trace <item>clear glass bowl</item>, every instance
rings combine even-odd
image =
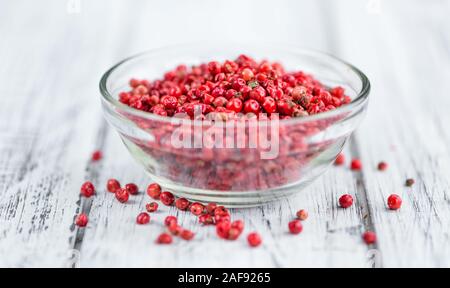
[[[107,71],[101,79],[100,86],[105,117],[112,126],[116,128],[132,156],[141,164],[153,180],[180,197],[185,197],[192,201],[213,202],[231,207],[255,206],[285,197],[302,190],[327,169],[341,151],[344,144],[361,120],[367,107],[370,84],[366,76],[355,67],[330,55],[315,51],[275,45],[223,44],[212,45],[189,45],[169,47],[147,52],[125,59]],[[261,157],[261,148],[238,147],[230,148],[205,147],[193,148],[184,148],[172,143],[174,131],[188,131],[188,135],[196,137],[206,132],[212,126],[212,122],[164,117],[134,109],[119,102],[117,97],[120,92],[129,90],[128,83],[131,78],[154,80],[161,78],[164,73],[180,64],[192,65],[217,60],[235,59],[239,54],[246,54],[258,60],[278,61],[289,71],[304,71],[312,75],[323,84],[329,87],[342,86],[352,99],[351,103],[330,111],[305,117],[277,121],[278,130],[271,130],[274,125],[271,121],[248,121],[244,122],[246,136],[252,128],[262,129],[266,128],[270,137],[277,136],[279,140],[278,152],[275,157]],[[225,126],[215,127],[215,131],[222,129],[225,134]]]

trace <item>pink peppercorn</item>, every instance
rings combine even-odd
[[[358,171],[362,169],[362,164],[360,160],[358,159],[352,159],[351,164],[351,170]]]
[[[351,195],[347,194],[343,195],[339,198],[339,203],[342,208],[349,208],[353,203],[353,197]]]
[[[125,203],[128,202],[129,198],[129,194],[127,190],[125,189],[118,189],[117,191],[116,189],[115,195],[116,199],[121,203]]]
[[[121,188],[120,182],[118,180],[114,179],[109,179],[107,182],[107,191],[112,192],[110,193],[115,193],[116,191],[117,190]]]
[[[308,217],[308,212],[306,210],[302,209],[303,210],[299,210],[296,214],[297,218],[302,221],[306,220]]]
[[[149,196],[154,199],[159,199],[160,197],[161,191],[161,187],[160,185],[156,183],[151,183],[147,188],[147,192],[148,196]]]
[[[81,187],[80,191],[81,195],[87,198],[88,198],[92,197],[95,193],[95,188],[93,184],[91,182],[87,181]]]
[[[212,214],[213,214],[215,209],[216,209],[217,205],[216,203],[208,203],[206,207],[206,209],[207,213]]]
[[[196,202],[192,204],[190,208],[191,213],[197,216],[201,215],[202,214],[204,210],[204,206],[200,203]]]
[[[188,241],[193,239],[195,235],[192,231],[188,230],[182,230],[180,234],[180,237],[183,239]]]
[[[199,222],[202,224],[207,225],[214,224],[214,220],[213,216],[212,216],[209,214],[203,214],[199,216]]]
[[[166,233],[163,233],[159,235],[156,241],[159,244],[171,244],[173,240],[172,241],[172,236],[170,234]]]
[[[94,152],[91,157],[92,161],[96,162],[102,159],[103,157],[103,155],[101,151],[98,150]]]
[[[399,210],[402,204],[402,200],[400,196],[395,194],[393,194],[388,197],[388,205],[389,209],[394,210]]]
[[[293,234],[298,234],[302,232],[303,230],[303,226],[300,220],[294,220],[288,223],[290,224],[288,225],[290,233]]]
[[[180,198],[176,200],[175,205],[178,209],[183,211],[187,210],[190,204],[189,200],[188,200],[185,198]]]
[[[378,165],[378,170],[381,171],[385,171],[388,167],[387,163],[385,162],[380,162]]]
[[[370,245],[375,243],[377,240],[376,234],[375,233],[371,231],[368,231],[364,233],[362,237],[366,244]]]
[[[130,195],[137,195],[138,193],[138,187],[137,185],[133,183],[130,183],[125,185],[125,188]]]
[[[167,216],[164,221],[165,226],[170,226],[172,225],[177,224],[177,218],[174,216]]]
[[[251,232],[247,237],[248,244],[252,247],[258,247],[262,242],[261,236],[257,233],[255,232]]]
[[[79,227],[86,227],[88,223],[88,216],[86,214],[82,213],[81,214],[77,216],[75,220],[75,224]]]
[[[216,232],[219,237],[224,239],[228,239],[229,235],[229,232],[231,228],[231,223],[228,221],[224,221],[217,223],[216,228]]]
[[[345,162],[345,155],[342,153],[340,153],[335,160],[334,164],[337,166],[343,165]]]
[[[170,192],[166,191],[160,194],[160,200],[163,204],[167,206],[171,206],[174,203],[175,199],[174,195]]]
[[[149,223],[150,222],[150,218],[149,214],[148,214],[144,212],[143,212],[138,215],[136,220],[137,224],[144,225]]]
[[[158,203],[154,202],[152,202],[147,204],[146,203],[146,208],[147,212],[152,213],[157,211],[158,209],[158,205],[159,207]]]

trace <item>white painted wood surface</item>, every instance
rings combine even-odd
[[[0,265],[4,267],[72,267],[137,267],[369,267],[375,261],[379,267],[450,267],[450,128],[450,115],[447,110],[450,105],[450,38],[449,1],[372,0],[246,1],[108,1],[67,1],[48,0],[37,3],[29,1],[0,1]],[[257,40],[263,38],[325,50],[349,61],[367,73],[373,85],[368,116],[346,149],[347,158],[360,155],[366,168],[361,174],[334,167],[310,187],[296,197],[258,208],[233,210],[233,216],[245,219],[246,231],[257,230],[263,235],[264,245],[257,249],[249,249],[243,237],[237,242],[219,241],[212,228],[201,228],[191,215],[164,207],[151,217],[154,224],[140,227],[133,224],[148,199],[143,193],[127,205],[121,205],[101,188],[109,177],[117,177],[123,182],[135,182],[144,188],[150,181],[128,155],[115,132],[104,123],[101,113],[97,85],[102,72],[122,58],[142,50],[176,43],[220,39]],[[154,244],[154,240],[161,231],[163,219],[168,212],[178,216],[182,224],[198,234],[193,242],[176,241],[174,245],[163,247]],[[286,232],[287,223],[299,208],[308,209],[310,215],[302,235],[293,237]],[[100,188],[96,197],[87,201],[79,197],[79,186],[86,179],[92,180]],[[386,209],[386,197],[392,193],[402,194],[404,201],[401,211],[391,212]],[[347,210],[337,208],[337,199],[343,192],[357,195],[356,205]],[[72,224],[75,216],[82,209],[90,214],[89,228],[78,230]],[[376,246],[369,247],[362,243],[361,234],[365,229],[376,229],[379,240]],[[89,161],[90,153],[97,148],[103,149],[105,160],[93,165]],[[390,164],[389,170],[382,174],[375,169],[382,159]],[[403,187],[406,177],[415,177],[418,183],[412,188]]]

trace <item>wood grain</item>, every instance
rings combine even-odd
[[[422,1],[330,1],[268,1],[133,1],[132,5],[119,1],[80,1],[80,11],[67,10],[67,2],[46,0],[35,6],[26,1],[0,1],[0,63],[0,226],[0,267],[56,266],[61,267],[351,267],[446,267],[450,266],[449,236],[450,200],[449,192],[450,144],[449,115],[446,110],[449,104],[450,51],[449,1],[434,1],[429,6]],[[103,188],[108,178],[117,177],[122,183],[135,182],[143,189],[150,181],[141,168],[131,159],[116,133],[102,120],[97,83],[104,70],[124,57],[137,52],[174,43],[227,39],[251,41],[266,39],[328,51],[349,61],[367,73],[373,86],[368,116],[345,150],[347,158],[360,156],[366,169],[361,173],[354,173],[343,167],[332,167],[326,174],[297,196],[258,208],[233,210],[234,217],[244,219],[247,231],[260,231],[265,243],[258,249],[249,249],[243,237],[235,242],[219,241],[212,227],[202,229],[191,215],[164,207],[152,216],[151,225],[143,226],[134,225],[136,215],[143,210],[148,198],[143,192],[126,205],[120,204]],[[182,225],[197,233],[193,242],[178,241],[168,247],[157,246],[153,241],[162,230],[162,221],[167,214],[177,215]],[[295,237],[287,234],[287,223],[301,207],[311,213],[302,235]],[[86,178],[98,186],[97,196],[89,200],[79,198],[79,187]],[[405,204],[400,212],[386,210],[386,197],[393,192],[402,195]],[[337,198],[344,193],[356,194],[356,205],[346,210],[337,208]],[[72,225],[75,215],[81,211],[88,213],[91,221],[87,229],[77,229]],[[379,240],[377,245],[368,247],[361,242],[361,233],[367,230],[376,230]],[[104,160],[96,164],[89,162],[90,152],[101,148],[105,155]],[[389,170],[383,173],[375,169],[380,160],[389,162]],[[414,177],[418,183],[412,188],[403,187],[406,177]],[[229,21],[231,15],[240,21],[239,25]],[[198,31],[210,38],[200,40]]]

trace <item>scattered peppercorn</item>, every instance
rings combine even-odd
[[[343,195],[339,198],[339,203],[342,208],[349,208],[353,203],[353,197],[351,195],[347,194]]]
[[[395,194],[393,194],[388,197],[388,201],[387,201],[389,209],[394,210],[399,210],[402,204],[402,200],[400,196]]]
[[[180,198],[175,201],[175,205],[178,209],[183,211],[187,210],[190,204],[189,200],[188,200],[185,198]]]
[[[138,190],[139,190],[137,185],[133,183],[130,183],[125,185],[125,188],[130,195],[136,195],[138,194]]]
[[[252,247],[258,247],[262,242],[261,236],[257,233],[255,232],[251,232],[247,237],[248,244]]]
[[[170,234],[166,233],[163,233],[159,235],[156,241],[159,244],[171,244],[173,240],[172,241],[172,236]]]
[[[188,230],[182,230],[180,234],[180,237],[183,239],[188,241],[193,239],[195,235],[192,231]]]
[[[92,197],[95,193],[95,188],[93,184],[91,182],[87,181],[81,187],[80,191],[81,195],[87,198],[88,198]]]
[[[388,168],[388,164],[385,162],[380,162],[378,165],[378,170],[380,171],[384,171]]]
[[[345,162],[345,155],[342,153],[340,153],[336,158],[334,164],[337,166],[343,165]]]
[[[157,211],[158,209],[158,205],[159,207],[158,203],[154,202],[152,202],[147,204],[146,203],[146,208],[147,212],[152,213]]]
[[[375,243],[377,240],[376,234],[375,233],[371,231],[368,231],[364,233],[362,237],[366,244],[370,245]]]
[[[405,181],[405,185],[408,187],[412,187],[415,183],[415,180],[411,178],[410,178]]]
[[[362,164],[360,160],[358,159],[352,159],[351,164],[351,170],[358,171],[362,169]]]
[[[114,179],[109,179],[107,182],[107,191],[112,192],[110,193],[115,193],[116,191],[117,190],[121,188],[120,182],[118,180]]]
[[[160,185],[156,183],[151,183],[147,188],[147,192],[148,196],[156,200],[160,198],[161,191],[161,187]]]
[[[201,215],[202,214],[204,210],[204,206],[200,203],[197,202],[193,203],[190,207],[190,209],[191,213],[197,216]]]
[[[75,220],[75,224],[79,227],[86,227],[88,223],[88,216],[86,214],[82,213],[81,214],[77,216]]]
[[[297,218],[302,221],[306,220],[308,217],[308,212],[306,210],[303,209],[299,210],[296,214]]]
[[[136,220],[137,224],[144,225],[149,223],[150,222],[150,218],[149,214],[148,214],[144,212],[143,212],[138,215]]]
[[[117,190],[116,189],[115,195],[116,199],[121,203],[125,203],[128,202],[129,198],[129,194],[127,190],[122,188]]]
[[[303,230],[303,226],[300,220],[292,220],[294,221],[289,222],[288,226],[291,234],[298,234],[302,232]]]
[[[92,161],[96,162],[102,159],[103,157],[103,155],[101,151],[98,150],[94,152],[91,157]]]
[[[165,226],[170,226],[176,224],[177,224],[177,218],[174,216],[168,216],[166,217],[164,222]]]
[[[174,196],[171,192],[165,191],[166,192],[162,192],[159,197],[160,197],[160,201],[165,205],[167,206],[171,206],[175,201],[175,197]]]

